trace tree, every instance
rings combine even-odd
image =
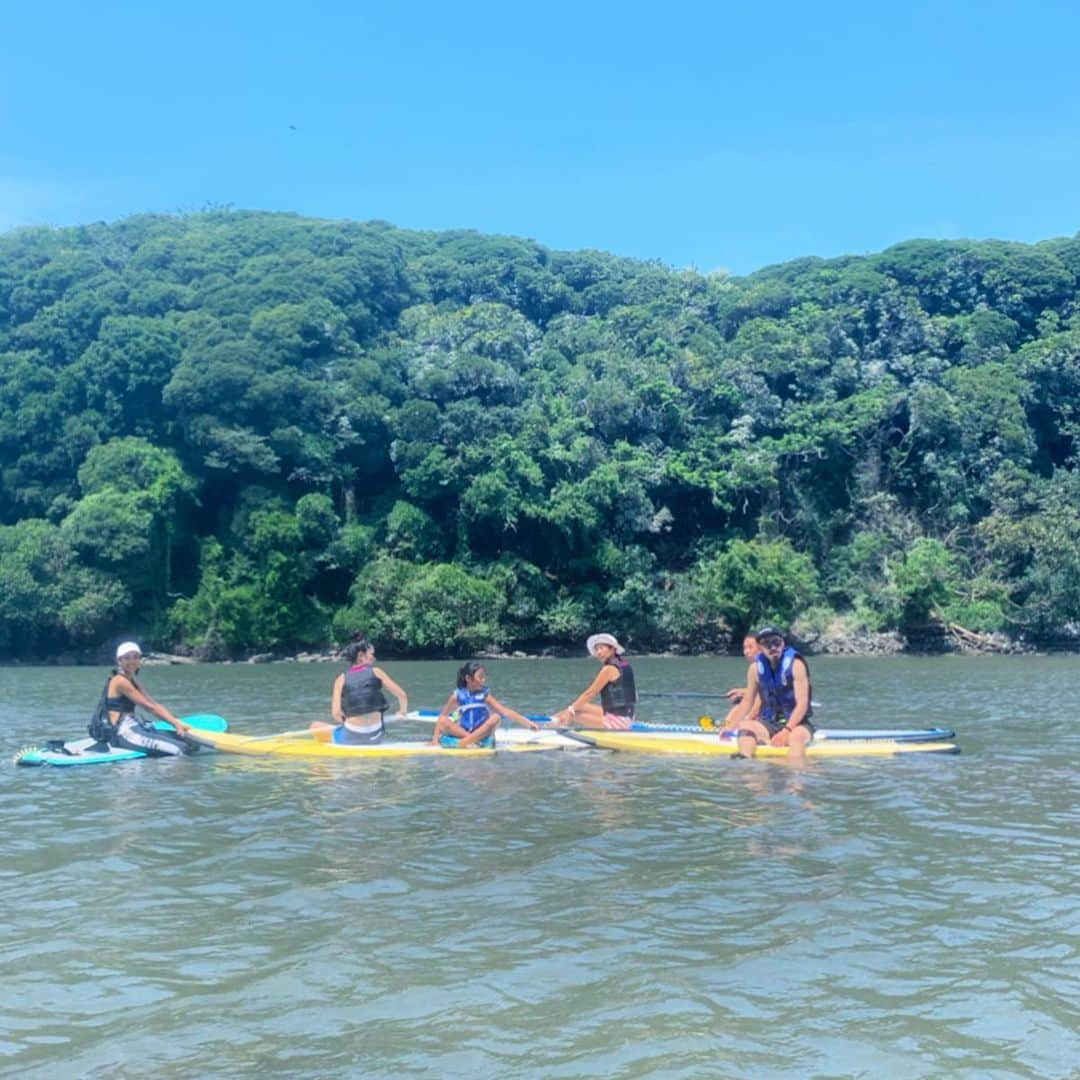
[[[733,540],[718,553],[701,558],[689,572],[676,578],[671,592],[665,599],[661,617],[666,629],[677,638],[701,648],[713,647],[726,638],[739,638],[753,626],[768,621],[784,625],[791,622],[798,613],[819,599],[819,583],[816,568],[807,556],[795,551],[787,541]]]

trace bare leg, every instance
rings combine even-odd
[[[566,709],[554,715],[558,725],[562,726],[567,725],[584,728],[603,728],[603,711],[601,706],[591,703],[577,707],[572,717]]]
[[[442,735],[452,735],[460,738],[468,734],[465,730],[458,725],[455,721],[448,717],[446,718],[438,718],[435,724],[432,737],[430,741],[432,745],[438,745]]]
[[[459,747],[464,748],[474,745],[483,739],[497,727],[501,718],[497,715],[493,715],[479,727],[473,731],[465,734],[460,738]]]
[[[806,749],[813,735],[805,724],[801,724],[789,735],[789,758],[800,763],[805,763],[806,757]]]
[[[749,758],[755,755],[758,745],[768,742],[770,737],[767,729],[759,720],[745,720],[741,726],[738,741],[739,752],[744,756]]]

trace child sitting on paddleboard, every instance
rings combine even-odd
[[[469,661],[458,670],[456,688],[450,695],[437,718],[431,742],[449,748],[465,748],[471,746],[493,746],[495,729],[503,715],[533,730],[539,730],[539,725],[497,701],[485,684],[486,670],[478,661]]]

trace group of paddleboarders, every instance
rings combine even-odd
[[[386,672],[374,665],[374,645],[359,637],[345,651],[351,667],[334,681],[330,710],[337,725],[315,724],[315,737],[349,746],[381,742],[385,731],[385,714],[389,704],[383,691],[384,687],[396,696],[401,716],[408,714],[407,694]],[[479,661],[470,661],[457,670],[456,684],[435,720],[431,743],[446,748],[486,747],[494,744],[494,733],[503,717],[536,731],[540,725],[497,699],[487,684],[487,671]],[[633,671],[622,657],[624,650],[615,637],[602,632],[587,639],[588,652],[601,661],[601,670],[591,684],[564,710],[553,718],[558,723],[571,723],[584,727],[630,727],[637,699]],[[599,696],[599,705],[591,700]]]
[[[743,652],[749,663],[746,685],[726,692],[734,703],[720,730],[738,732],[739,756],[752,757],[759,745],[788,746],[790,756],[801,757],[814,734],[807,663],[774,626],[767,626],[744,639]],[[134,678],[143,658],[138,645],[127,641],[117,648],[115,664],[89,728],[93,738],[154,756],[171,756],[191,751],[196,745],[186,737],[190,728],[146,694]],[[375,663],[375,645],[358,633],[343,652],[349,667],[333,680],[330,709],[334,724],[316,722],[310,726],[316,738],[344,745],[371,745],[383,740],[389,703],[384,690],[395,696],[401,716],[408,714],[407,692]],[[600,669],[589,685],[552,719],[557,726],[626,730],[634,723],[637,699],[635,676],[621,644],[612,634],[600,633],[587,638],[587,651],[600,662]],[[449,748],[493,745],[495,728],[504,717],[536,731],[540,725],[496,699],[486,683],[486,668],[476,660],[459,668],[455,686],[436,719],[431,743]],[[134,712],[138,705],[172,726],[173,731],[159,730]]]
[[[634,719],[637,697],[633,669],[623,657],[624,649],[613,635],[601,633],[590,637],[586,642],[589,653],[601,662],[601,669],[586,689],[563,710],[552,717],[556,724],[598,728],[629,728]],[[471,661],[458,670],[456,689],[449,696],[436,720],[431,742],[448,748],[492,745],[495,731],[501,717],[506,717],[531,729],[539,730],[538,724],[495,699],[486,684],[486,671],[479,662]],[[592,700],[598,696],[599,705]]]
[[[787,746],[792,757],[801,757],[813,735],[809,672],[804,658],[785,642],[782,631],[768,625],[743,640],[743,653],[749,664],[746,685],[727,692],[734,704],[720,730],[738,732],[739,756],[752,757],[759,745]],[[374,666],[374,647],[361,637],[345,651],[351,667],[334,681],[330,710],[338,726],[317,725],[328,732],[319,736],[340,743],[356,745],[381,741],[385,730],[384,715],[388,706],[382,687],[396,695],[401,715],[408,713],[406,693],[381,669]],[[636,713],[637,693],[634,672],[618,639],[607,632],[591,635],[585,644],[590,655],[600,662],[600,669],[589,684],[568,706],[551,717],[557,726],[626,730],[632,726]],[[431,743],[448,748],[491,745],[502,717],[537,731],[539,724],[499,701],[487,686],[485,666],[472,660],[458,669],[456,683],[436,719]]]

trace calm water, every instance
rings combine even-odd
[[[58,1076],[548,1077],[1075,1076],[1080,1062],[1076,773],[1080,736],[1070,710],[1047,718],[1039,695],[1069,706],[1080,678],[1080,658],[817,659],[812,664],[820,722],[835,726],[955,726],[964,754],[814,762],[807,766],[581,752],[376,763],[255,760],[222,755],[64,770],[0,767],[1,885],[7,931],[0,947],[0,1075]],[[334,667],[291,665],[145,668],[145,686],[179,713],[220,712],[238,732],[267,733],[323,717]],[[0,748],[8,759],[23,745],[81,733],[105,673],[90,669],[0,668]],[[596,669],[587,661],[492,661],[489,680],[501,700],[532,712],[564,706]],[[643,689],[717,691],[741,680],[737,660],[638,659]],[[437,706],[452,686],[451,663],[386,663],[416,706]],[[691,720],[716,702],[649,701],[650,718]]]

